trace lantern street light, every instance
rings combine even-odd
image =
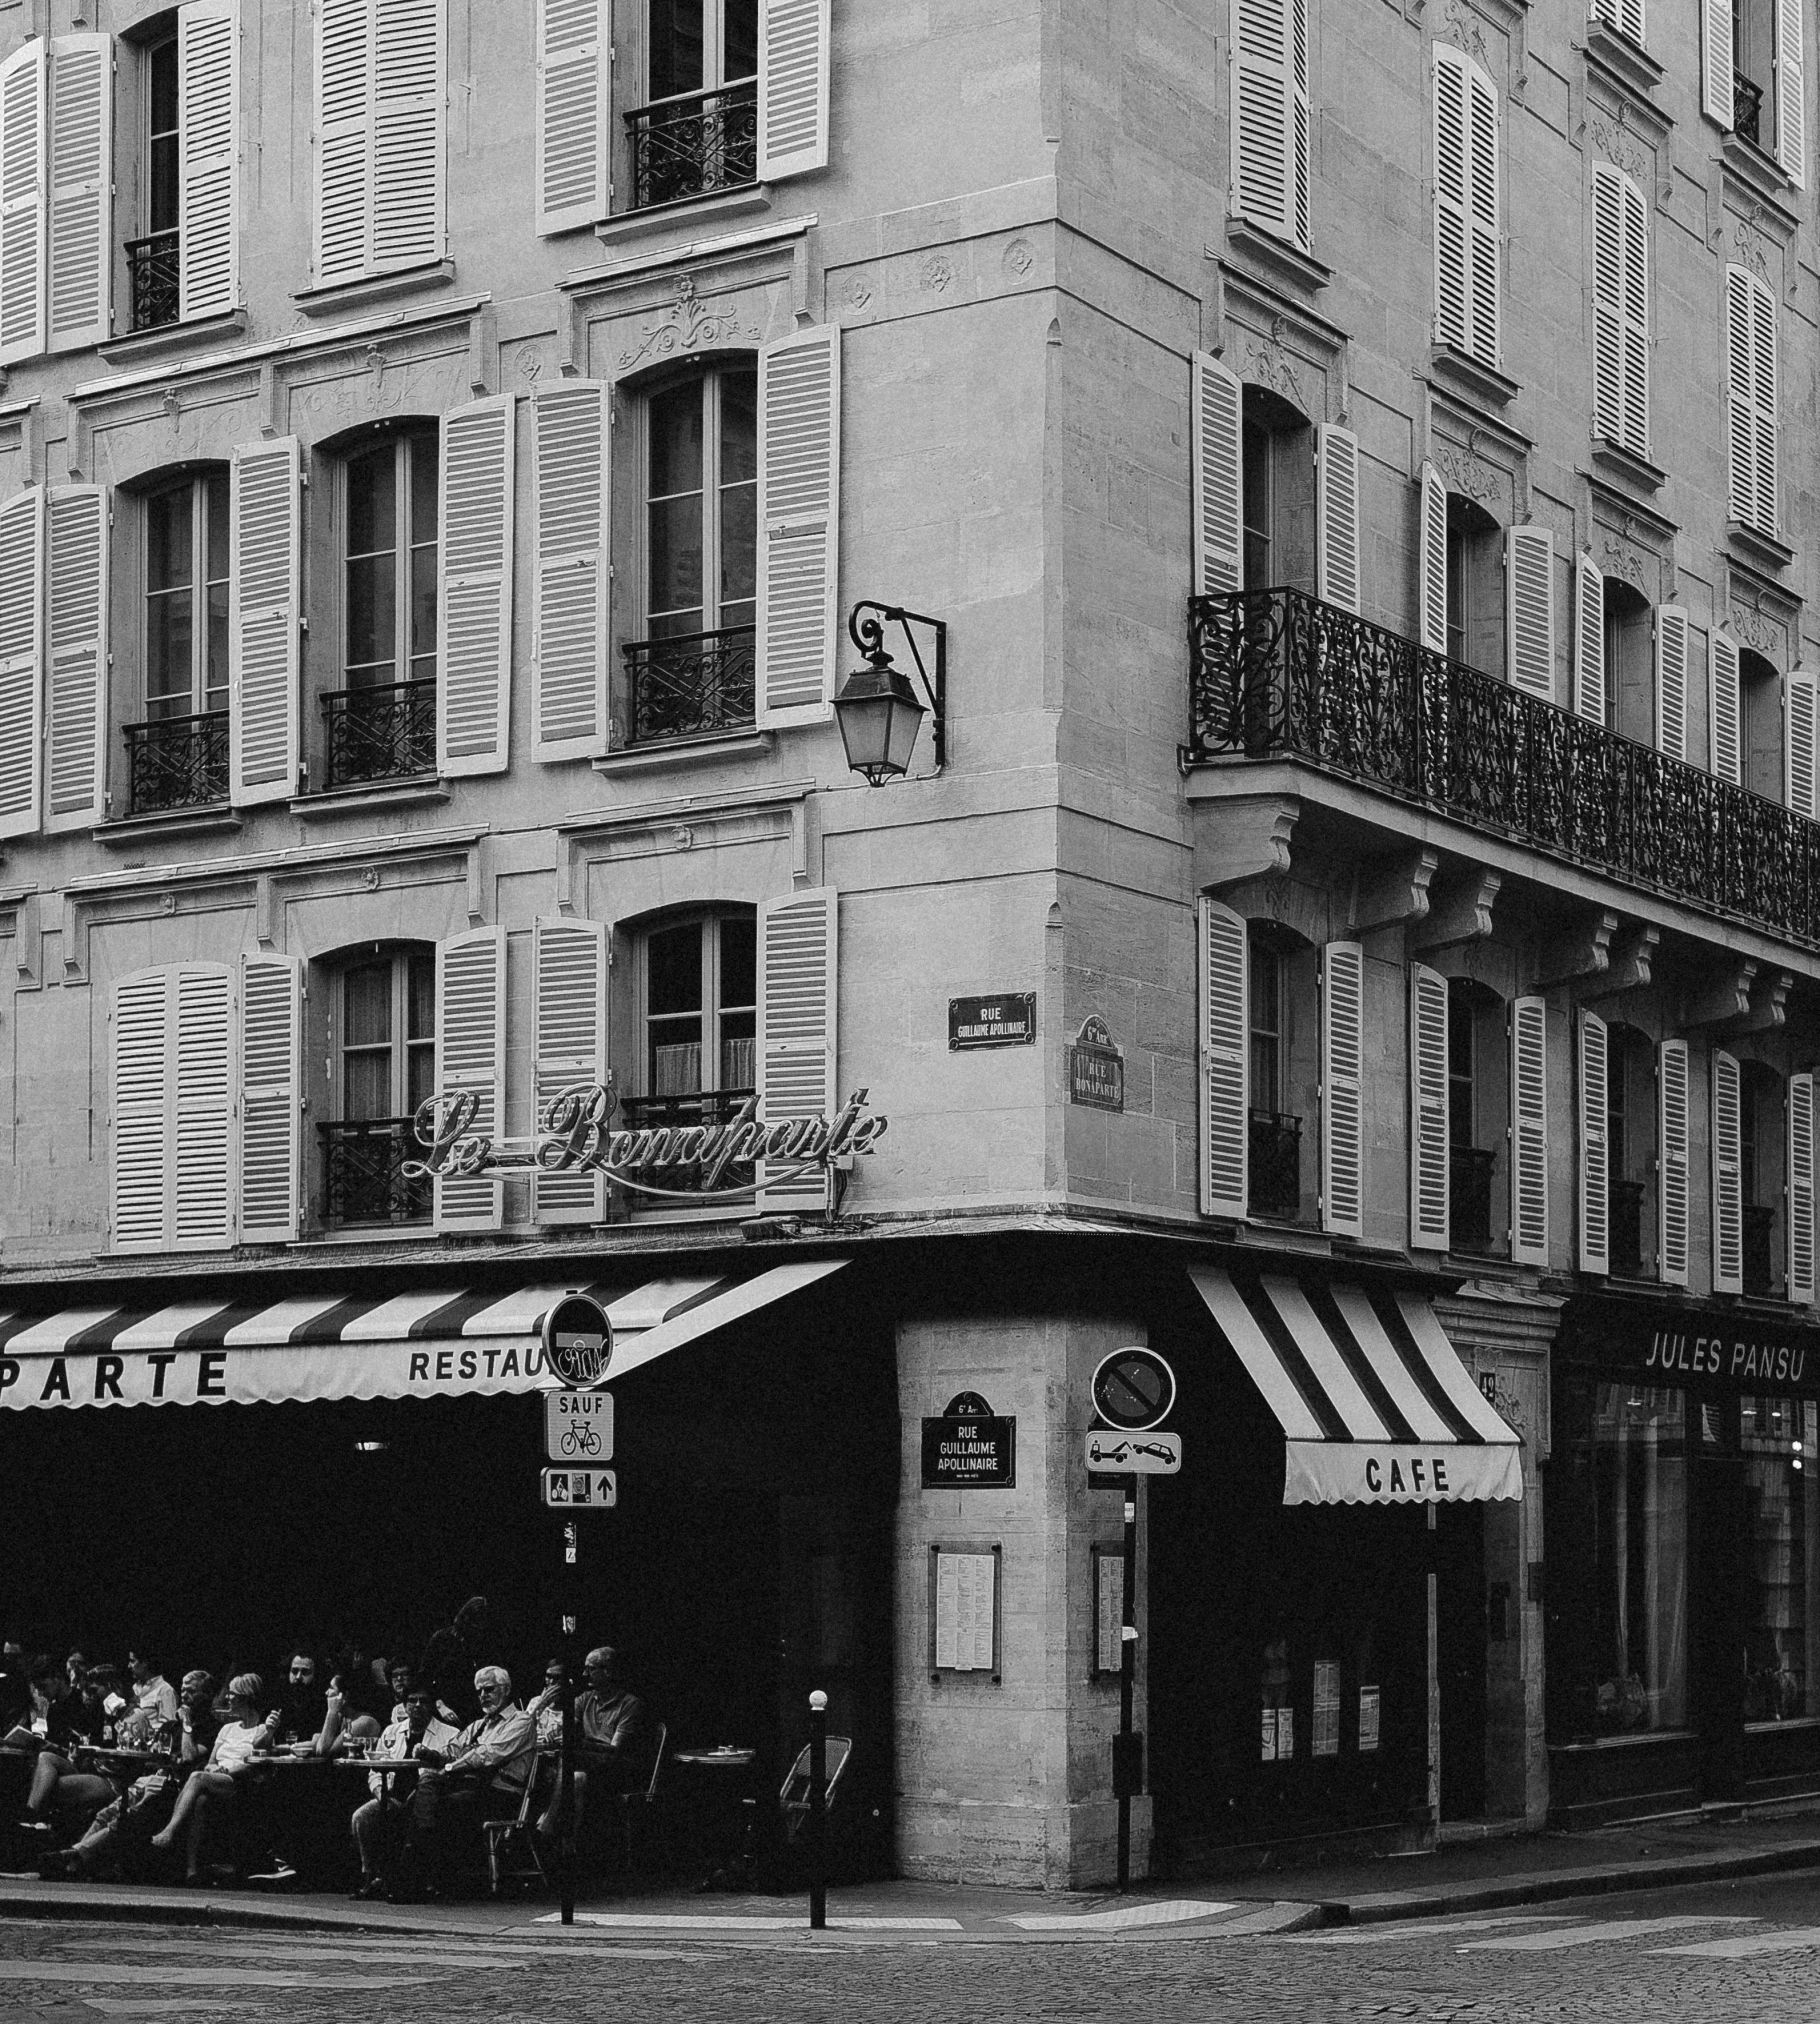
[[[945,762],[946,623],[942,621],[867,600],[855,605],[849,619],[848,633],[868,664],[848,675],[832,702],[850,768],[873,786],[906,775],[925,715],[932,717],[932,747],[937,773]],[[898,624],[909,647],[928,702],[884,646],[885,623]],[[934,637],[934,676],[926,669],[913,626],[929,627]]]

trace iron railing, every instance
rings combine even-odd
[[[436,763],[436,683],[433,679],[352,689],[324,695],[321,700],[325,727],[325,785],[330,788],[432,772]]]
[[[626,113],[632,152],[633,208],[640,209],[754,183],[757,177],[757,82],[756,78],[666,99]]]
[[[1646,1189],[1644,1182],[1612,1178],[1608,1187],[1608,1263],[1612,1276],[1641,1278],[1643,1270],[1643,1210]]]
[[[1738,137],[1755,145],[1760,145],[1761,113],[1764,94],[1762,87],[1741,74],[1734,74],[1733,128]]]
[[[636,1131],[721,1125],[730,1122],[754,1092],[748,1088],[663,1096],[620,1097],[613,1122],[616,1129]],[[687,1192],[699,1188],[700,1171],[697,1167],[658,1168],[640,1176],[656,1186]],[[716,1180],[716,1190],[747,1190],[755,1186],[756,1172],[752,1162],[729,1165]],[[674,1209],[687,1207],[687,1203],[637,1195],[631,1194],[631,1205]]]
[[[132,329],[137,332],[176,323],[180,317],[180,232],[172,229],[126,243],[124,248],[129,268]]]
[[[431,1219],[434,1185],[428,1180],[406,1178],[401,1171],[406,1160],[421,1159],[424,1150],[413,1135],[413,1119],[403,1117],[321,1123],[317,1127],[322,1149],[323,1218],[330,1226],[418,1223]]]
[[[137,816],[220,803],[227,799],[229,787],[229,717],[224,710],[148,721],[123,727],[127,759],[127,814]]]
[[[640,745],[746,727],[754,722],[756,627],[743,626],[689,635],[629,643],[623,648],[628,674],[628,743]]]
[[[1777,1292],[1772,1271],[1772,1242],[1776,1213],[1774,1207],[1748,1204],[1743,1206],[1742,1289],[1746,1296],[1771,1299]]]
[[[1300,1156],[1302,1119],[1296,1116],[1254,1109],[1249,1112],[1249,1172],[1248,1211],[1253,1215],[1294,1220],[1300,1214]]]
[[[1456,1250],[1488,1248],[1491,1241],[1491,1194],[1495,1155],[1492,1150],[1453,1145],[1450,1149],[1450,1209],[1449,1248]]]
[[[1820,826],[1802,815],[1296,590],[1276,589],[1191,599],[1191,725],[1182,763],[1290,757],[1455,817],[1474,828],[1505,834],[1551,857],[1588,866],[1716,913],[1756,923],[1787,939],[1820,945]]]

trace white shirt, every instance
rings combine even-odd
[[[381,1757],[398,1758],[408,1756],[418,1746],[426,1747],[445,1756],[458,1733],[454,1726],[431,1716],[422,1735],[413,1742],[407,1717],[396,1717],[381,1734],[374,1754]],[[385,1780],[378,1772],[369,1776],[369,1785],[375,1797],[384,1797]]]
[[[229,1773],[243,1769],[257,1753],[259,1745],[266,1741],[269,1733],[269,1724],[262,1722],[250,1725],[234,1722],[224,1726],[217,1736],[208,1768]]]

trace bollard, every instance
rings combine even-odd
[[[827,1813],[826,1750],[826,1723],[827,1695],[819,1689],[810,1694],[810,1731],[808,1839],[810,1886],[810,1929],[823,1930],[826,1926]]]

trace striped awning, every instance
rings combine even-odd
[[[1284,1431],[1286,1445],[1284,1503],[1424,1503],[1521,1498],[1520,1438],[1500,1416],[1467,1372],[1429,1304],[1417,1294],[1367,1288],[1362,1284],[1263,1273],[1254,1277],[1198,1266],[1190,1273],[1222,1336],[1241,1361]]]
[[[845,1260],[788,1263],[751,1274],[539,1285],[504,1294],[448,1288],[376,1298],[303,1297],[262,1305],[176,1303],[157,1309],[86,1306],[53,1312],[0,1309],[0,1408],[210,1403],[266,1403],[524,1392],[556,1387],[544,1368],[540,1332],[544,1313],[563,1294],[585,1290],[603,1302],[615,1332],[609,1382],[829,1275]]]

